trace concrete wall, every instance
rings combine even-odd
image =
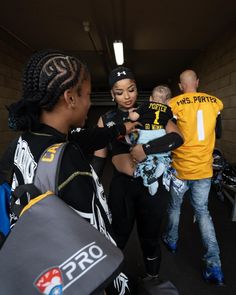
[[[236,164],[236,23],[229,28],[226,33],[222,34],[214,43],[210,45],[204,53],[194,62],[193,68],[196,69],[200,79],[199,91],[205,91],[218,97],[224,102],[224,109],[222,112],[223,134],[222,139],[217,141],[217,145],[223,152],[226,159],[232,163]]]
[[[10,104],[19,98],[21,94],[21,85],[22,69],[26,59],[29,55],[29,50],[23,46],[20,42],[3,31],[0,30],[0,155],[2,154],[7,145],[17,134],[8,129],[8,113],[5,106]]]
[[[199,90],[211,93],[222,99],[224,105],[224,109],[222,113],[223,123],[223,136],[221,140],[217,141],[217,146],[221,148],[226,158],[232,163],[236,163],[236,75],[236,25],[234,25],[223,34],[217,38],[215,42],[209,46],[199,58],[194,62],[193,67],[198,72],[200,79],[200,86]],[[21,94],[21,81],[22,69],[25,61],[32,52],[17,40],[0,30],[0,156],[9,141],[17,135],[8,129],[7,120],[8,115],[5,107],[19,98]],[[99,115],[101,113],[99,109]]]

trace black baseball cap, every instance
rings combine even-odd
[[[109,77],[109,84],[111,88],[112,88],[114,84],[118,81],[125,79],[130,79],[135,80],[132,72],[129,68],[123,67],[118,67],[114,69],[113,69],[110,74]]]

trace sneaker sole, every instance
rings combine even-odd
[[[223,287],[227,285],[223,282],[217,282],[209,279],[205,279],[204,277],[204,281],[207,283],[208,283],[216,286]]]
[[[226,286],[226,283],[224,281],[220,282],[215,280],[209,279],[204,276],[204,272],[202,275],[205,282],[211,284],[222,287]]]

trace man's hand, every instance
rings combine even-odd
[[[143,161],[146,157],[146,155],[143,149],[142,144],[139,144],[135,145],[135,146],[131,148],[130,153],[134,161],[135,162],[139,162]]]

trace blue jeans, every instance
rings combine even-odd
[[[171,187],[171,197],[168,209],[168,221],[166,233],[164,235],[168,242],[177,243],[178,237],[178,230],[180,215],[180,211],[183,200],[184,194],[189,188],[191,192],[190,200],[192,205],[194,209],[195,216],[198,223],[203,243],[206,250],[204,257],[207,265],[214,266],[221,266],[221,263],[219,255],[219,247],[217,242],[213,223],[208,208],[208,198],[211,185],[211,181],[210,177],[205,179],[195,180],[184,180],[186,187],[180,194],[177,194],[175,190]]]

